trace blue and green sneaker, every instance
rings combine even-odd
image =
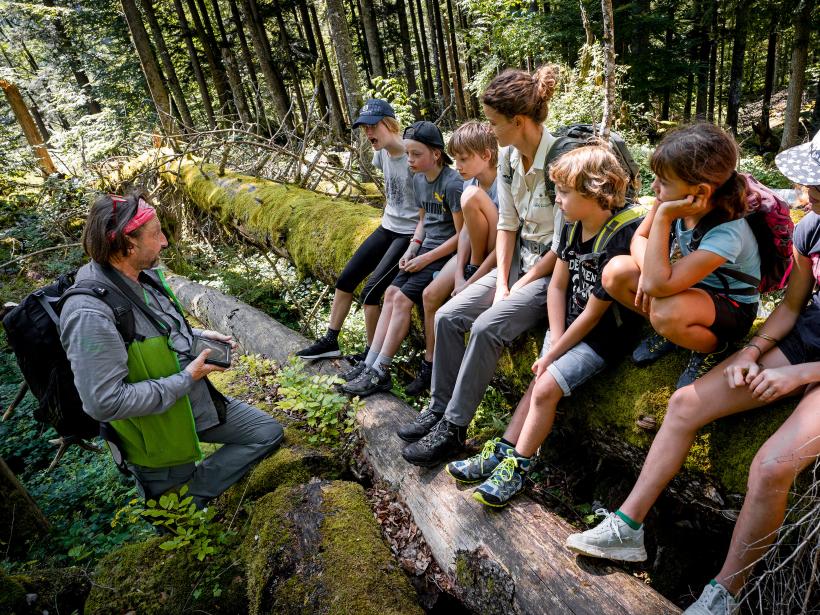
[[[458,482],[467,483],[473,483],[485,480],[490,477],[497,466],[513,447],[502,442],[499,437],[486,442],[483,448],[479,453],[464,460],[451,462],[446,467],[446,472]]]
[[[531,458],[517,456],[513,448],[507,455],[496,467],[489,478],[476,488],[473,494],[473,498],[485,505],[493,507],[504,507],[516,495],[523,490],[526,476],[532,462]]]

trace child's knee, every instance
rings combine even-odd
[[[670,334],[678,330],[683,323],[683,315],[679,309],[677,302],[669,298],[654,298],[651,304],[649,314],[649,319],[652,326],[657,332],[666,337]]]
[[[404,294],[404,293],[397,289],[397,292],[393,296],[392,301],[393,309],[409,313],[412,308],[414,304],[412,300]]]
[[[462,210],[475,211],[480,208],[480,200],[483,190],[476,186],[468,186],[462,193],[460,201]]]
[[[609,292],[624,288],[638,276],[640,275],[637,265],[632,257],[627,255],[620,255],[612,258],[603,269],[602,276],[602,286]]]
[[[533,402],[536,407],[553,406],[565,395],[559,384],[551,374],[548,372],[540,377],[535,383],[532,393],[532,398]]]
[[[424,313],[428,314],[434,314],[443,303],[440,295],[434,287],[430,286],[424,289],[422,296]]]

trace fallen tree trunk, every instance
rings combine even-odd
[[[259,246],[267,247],[287,256],[301,272],[332,285],[352,253],[378,223],[378,211],[369,206],[323,196],[307,190],[231,173],[220,176],[215,165],[201,165],[189,157],[163,165],[162,178],[176,186],[197,209],[212,215]],[[654,435],[636,427],[636,420],[647,415],[661,422],[676,380],[688,357],[681,350],[646,368],[636,369],[628,360],[596,377],[560,406],[562,426],[571,429],[579,444],[629,465],[636,475]],[[765,408],[724,419],[702,429],[684,467],[694,473],[675,480],[669,492],[684,503],[698,502],[731,518],[741,503],[752,458],[764,441],[779,427],[795,406],[792,399]],[[512,396],[524,392],[532,376],[530,367],[538,354],[543,332],[536,330],[518,340],[502,355],[494,383]],[[120,178],[139,172],[156,153],[144,156],[123,168]]]
[[[400,443],[394,434],[396,427],[412,419],[415,411],[392,395],[379,395],[368,399],[365,408],[357,417],[365,443],[365,454],[377,476],[394,485],[408,506],[440,566],[455,578],[464,602],[478,612],[545,614],[647,614],[678,613],[677,608],[638,579],[610,565],[574,556],[563,547],[564,539],[573,529],[567,522],[526,497],[521,497],[501,514],[486,510],[474,502],[468,492],[459,489],[441,470],[422,470],[406,464],[399,455]],[[169,282],[181,302],[195,317],[209,326],[233,334],[243,350],[265,354],[281,363],[307,340],[255,309],[217,291],[173,275]],[[332,362],[323,362],[323,369],[332,369]]]

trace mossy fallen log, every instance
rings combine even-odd
[[[40,570],[14,575],[11,578],[22,586],[26,597],[26,608],[17,610],[18,615],[31,613],[39,615],[46,612],[53,611],[60,613],[79,613],[83,611],[83,607],[91,587],[91,580],[86,570],[79,567],[69,567]],[[8,612],[2,609],[2,602],[0,602],[0,612]],[[5,593],[0,588],[0,594]]]
[[[644,583],[610,565],[574,558],[562,545],[571,528],[568,523],[522,495],[502,516],[486,511],[438,469],[424,471],[406,464],[399,455],[399,442],[393,433],[398,425],[412,419],[413,410],[391,395],[372,396],[357,417],[366,442],[365,453],[379,478],[384,478],[400,491],[440,566],[455,578],[461,598],[476,612],[513,613],[604,613],[608,614],[675,613],[677,609]],[[215,290],[172,275],[168,281],[183,304],[200,321],[211,327],[224,326],[248,352],[264,352],[279,363],[285,361],[292,350],[306,341],[296,333],[286,329],[262,313]],[[281,545],[263,560],[249,563],[249,593],[252,610],[269,608],[287,592],[300,591],[308,604],[314,599],[310,589],[271,571],[289,568],[286,544],[274,520],[268,540],[271,545]],[[261,500],[272,516],[287,497],[280,492],[295,493],[283,487]],[[333,369],[332,361],[316,366],[323,371]],[[295,492],[309,500],[312,496],[301,487]],[[265,339],[267,330],[273,333],[274,344]],[[254,529],[248,536],[260,533]]]
[[[282,487],[256,501],[242,552],[248,573],[249,612],[253,615],[272,613],[287,615],[305,613],[329,613],[341,615],[410,615],[422,612],[416,603],[415,593],[382,539],[379,530],[360,485],[342,481],[317,481],[306,484]]]

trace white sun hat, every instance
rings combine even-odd
[[[776,156],[775,161],[778,168],[787,178],[797,184],[808,186],[820,186],[820,130],[809,143],[802,144],[785,150]]]

